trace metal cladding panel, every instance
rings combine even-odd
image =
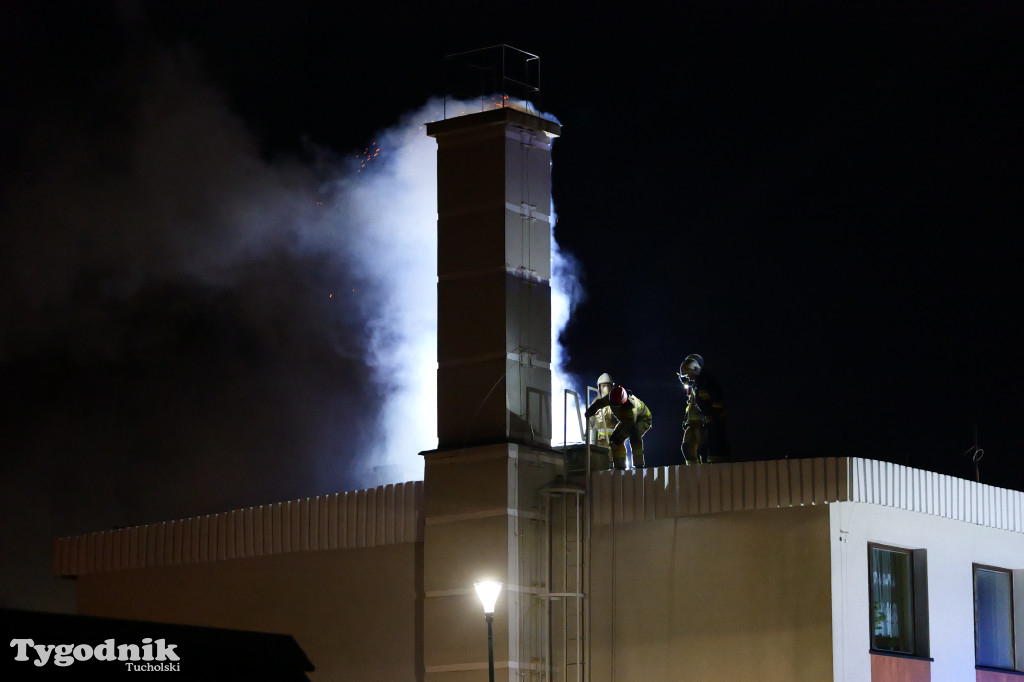
[[[254,524],[253,511],[251,507],[243,510],[241,514],[242,520],[241,527],[243,540],[241,557],[250,557],[254,555],[254,543],[253,528]],[[197,563],[198,559],[198,555],[196,551],[198,525],[194,519],[192,524],[193,528],[194,536],[191,541],[191,548],[193,556],[192,561]]]
[[[891,463],[857,458],[815,458],[811,459],[667,467],[657,470],[651,469],[622,472],[606,471],[594,473],[593,492],[596,525],[653,518],[668,518],[749,509],[765,509],[826,504],[843,501],[882,505],[1024,534],[1024,492],[994,487],[959,478],[909,468]],[[652,486],[644,481],[656,476],[659,483]]]
[[[336,495],[322,496],[214,514],[59,539],[55,541],[53,567],[56,576],[72,576],[117,570],[220,561],[297,551],[310,551],[422,542],[423,482],[414,481]]]
[[[607,471],[594,474],[594,524],[601,525],[616,522],[624,522],[747,510],[816,505],[837,501],[846,493],[840,489],[839,481],[845,480],[845,459],[818,458],[811,460],[787,460],[654,468],[622,472]]]
[[[633,476],[623,476],[618,483],[618,498],[622,507],[621,512],[623,521],[633,521],[637,520],[634,512],[636,508],[636,500],[633,499],[637,489],[633,484]]]
[[[462,363],[514,353],[527,348],[540,362],[551,362],[551,317],[550,286],[547,282],[529,281],[504,272],[493,272],[478,277],[443,280],[438,283],[439,328],[438,333],[438,364]]]
[[[448,215],[440,214],[438,218],[438,276],[442,279],[463,276],[474,277],[481,273],[504,269],[535,279],[548,280],[551,276],[551,242],[550,207],[537,208],[512,204],[502,204],[469,209]],[[504,230],[496,229],[503,224]]]
[[[716,467],[710,472],[710,476],[715,483],[715,488],[718,494],[713,496],[719,500],[719,506],[718,511],[733,511],[732,488],[732,469],[724,467]],[[687,479],[691,478],[686,468],[677,468],[678,478],[678,484],[682,490],[688,483]],[[684,494],[683,499],[684,504],[681,504],[679,515],[683,515],[683,511],[688,501]]]
[[[327,510],[327,530],[326,547],[329,549],[335,549],[339,548],[340,528],[339,519],[340,515],[339,508],[339,501],[340,495],[336,493],[327,496],[328,503]]]
[[[202,536],[201,532],[203,517],[196,517],[192,519],[190,543],[190,562],[195,563],[200,563],[200,552],[202,545]],[[249,543],[250,551],[249,555],[251,555],[251,540]],[[140,530],[145,527],[137,527]],[[137,534],[133,540],[138,537]],[[137,567],[136,564],[131,567]]]
[[[445,215],[463,212],[470,208],[488,207],[503,207],[505,194],[505,172],[504,161],[505,143],[504,126],[493,125],[464,131],[457,134],[438,137],[437,171],[438,193],[438,215]]]
[[[438,435],[440,449],[458,448],[499,440],[509,440],[526,443],[550,441],[552,429],[551,422],[551,386],[550,371],[546,366],[534,367],[514,359],[501,358],[468,364],[438,368],[439,402],[447,407],[438,414]]]
[[[678,490],[677,486],[678,474],[676,467],[667,466],[659,469],[662,472],[660,485],[663,485],[665,491],[673,491],[668,494],[656,494],[655,498],[658,506],[655,511],[656,518],[666,518],[675,516],[678,503]]]
[[[91,535],[86,537],[86,555],[85,560],[86,564],[85,569],[91,571],[95,571],[96,567],[96,535]]]
[[[551,413],[552,415],[550,370],[546,367],[535,367],[516,360],[506,360],[505,384],[506,390],[506,404],[508,408],[508,425],[505,438],[516,442],[545,444],[550,442],[552,433]]]
[[[139,527],[133,527],[128,529],[128,535],[127,533],[129,553],[129,568],[139,568]],[[83,556],[83,569],[89,570],[88,554]],[[88,552],[88,536],[82,544],[83,548]]]
[[[801,465],[800,470],[801,495],[799,499],[801,504],[806,505],[813,505],[816,494],[816,487],[819,486],[824,490],[824,479],[818,480],[815,476],[815,463],[817,459],[805,459],[799,460]]]
[[[526,277],[547,281],[551,279],[551,230],[549,208],[541,212],[528,207],[513,208],[509,205],[504,213],[505,229],[504,252],[504,267],[512,272],[521,273]]]
[[[264,526],[263,522],[265,506],[254,507],[252,512],[253,524],[252,530],[253,540],[253,552],[255,556],[260,556],[264,554]]]
[[[289,549],[285,551],[302,551],[301,540],[299,529],[301,524],[301,500],[291,500],[284,503],[283,507],[282,526],[282,544]]]
[[[377,531],[377,537],[380,544],[386,545],[395,543],[395,523],[393,510],[395,505],[395,498],[393,485],[386,485],[378,496]]]
[[[172,547],[169,560],[171,565],[178,565],[182,563],[183,542],[185,530],[183,520],[169,522],[173,525],[172,542]],[[113,568],[116,570],[122,568],[120,546],[118,541],[122,535],[119,530],[115,538]],[[234,550],[236,546],[232,541],[229,558],[234,558]]]
[[[280,502],[274,505],[270,512],[270,517],[271,529],[273,536],[273,544],[271,547],[273,554],[280,554],[286,550],[287,540],[286,536],[287,528],[285,511],[288,507]]]
[[[491,357],[504,357],[506,350],[506,326],[510,317],[506,302],[507,276],[504,271],[497,271],[470,278],[461,278],[438,281],[438,336],[437,345],[438,361],[440,365],[456,362],[464,363]]]
[[[200,525],[197,561],[204,562],[209,560],[208,550],[209,538],[209,532],[210,520],[209,516],[204,516],[200,518]],[[146,529],[145,525],[140,530],[144,533]]]
[[[438,367],[438,404],[446,408],[438,411],[438,430],[439,448],[444,449],[461,447],[490,439],[503,439],[507,433],[508,423],[508,411],[505,401],[505,376],[507,364],[506,357],[502,356],[472,363]]]
[[[358,524],[362,533],[362,539],[356,542],[358,547],[372,547],[376,546],[376,519],[377,503],[375,490],[369,490],[367,495],[360,498],[360,503],[359,507],[360,519]]]
[[[658,505],[656,497],[657,493],[657,488],[662,482],[664,475],[661,469],[657,469],[651,468],[643,479],[644,493],[644,499],[655,502],[646,504],[643,511],[645,520],[655,520]]]
[[[197,526],[196,519],[188,518],[181,521],[181,537],[176,559],[182,564],[192,564],[192,548],[194,547],[193,526]],[[122,534],[122,561],[128,560],[124,567],[133,568],[132,555],[130,544],[131,534],[129,530]],[[239,523],[238,556],[245,556],[244,547],[244,537],[241,533],[244,524]]]
[[[526,127],[512,125],[507,127],[505,143],[505,198],[506,202],[547,213],[551,202],[551,191],[550,178],[551,172],[550,139],[545,133]]]
[[[633,517],[639,519],[646,519],[645,506],[653,506],[645,496],[645,486],[644,482],[647,477],[647,470],[643,470],[644,475],[633,478],[630,482],[633,489]]]
[[[534,362],[551,363],[551,288],[547,282],[536,282],[524,280],[507,274],[504,279],[505,285],[504,307],[506,312],[505,333],[505,352],[512,353],[530,352]]]
[[[594,524],[601,525],[606,525],[611,523],[611,509],[609,503],[612,499],[611,488],[614,479],[609,476],[603,476],[595,475],[590,486],[594,499],[601,499],[604,503],[603,507],[596,504],[592,505],[592,520]]]
[[[481,272],[506,269],[508,263],[507,248],[508,234],[494,227],[508,221],[508,210],[504,203],[496,202],[492,205],[478,207],[451,214],[439,214],[437,223],[438,235],[438,276],[443,279],[455,276],[475,275]]]
[[[427,524],[437,523],[437,519],[454,519],[477,515],[482,509],[492,513],[504,513],[509,505],[508,460],[513,446],[507,443],[498,443],[464,450],[450,450],[425,453],[425,483],[429,491],[425,503],[424,514]]]
[[[506,350],[510,355],[506,361],[505,396],[508,413],[508,431],[493,436],[522,442],[548,444],[552,438],[551,353],[551,329],[550,288],[547,283],[527,281],[507,274],[505,278],[506,332]]]

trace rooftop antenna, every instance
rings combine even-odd
[[[976,482],[980,483],[980,478],[979,461],[984,455],[984,450],[978,447],[978,431],[977,424],[975,421],[974,428],[974,444],[966,450],[963,456],[971,456],[974,466]]]

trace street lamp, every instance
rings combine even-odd
[[[476,591],[484,609],[488,632],[488,651],[489,673],[489,681],[494,682],[493,628],[492,628],[495,605],[502,586],[502,582],[488,581],[481,581],[474,584]]]

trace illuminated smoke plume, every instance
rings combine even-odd
[[[31,517],[26,524],[7,524],[0,533],[0,545],[8,549],[0,565],[0,605],[61,609],[67,605],[49,594],[49,551],[54,537],[393,482],[422,475],[420,451],[435,447],[436,230],[435,143],[419,128],[439,107],[433,104],[375,140],[382,151],[359,173],[345,164],[310,164],[262,157],[257,142],[205,78],[192,54],[161,54],[145,70],[136,65],[96,89],[99,116],[83,120],[79,110],[50,111],[25,133],[17,163],[4,163],[0,250],[0,379],[5,402],[0,431],[0,511],[9,519]]]
[[[369,329],[368,362],[385,394],[373,459],[389,473],[402,472],[405,479],[423,476],[420,451],[436,447],[436,141],[426,136],[422,122],[443,117],[442,103],[432,101],[383,134],[357,158],[356,173],[347,173],[330,188],[348,229],[345,248],[355,257],[355,271],[377,282],[374,295],[359,297]],[[579,382],[563,372],[568,355],[557,339],[583,294],[577,276],[578,266],[571,255],[560,252],[552,232],[553,445],[563,443],[563,388],[575,389]],[[573,401],[568,400],[568,442],[577,442],[582,439]],[[479,102],[447,102],[448,117],[478,112]],[[498,98],[493,105],[511,104]]]
[[[18,189],[10,217],[16,226],[5,271],[5,310],[14,321],[0,340],[0,355],[13,363],[50,353],[64,359],[78,372],[104,364],[119,386],[106,419],[131,432],[123,444],[128,451],[144,451],[165,440],[164,424],[174,427],[175,460],[211,470],[213,480],[229,475],[254,483],[271,496],[376,484],[374,469],[390,464],[389,474],[416,477],[419,450],[433,448],[433,402],[417,407],[419,395],[433,395],[435,230],[433,142],[417,127],[427,114],[420,112],[377,140],[383,152],[356,175],[349,167],[333,168],[332,179],[296,162],[267,162],[261,158],[255,142],[185,53],[162,58],[141,88],[141,103],[129,129],[71,142],[36,181]],[[152,408],[139,426],[128,426],[133,404]],[[202,416],[202,405],[223,414],[217,425]],[[163,467],[158,457],[145,451],[141,463]],[[96,421],[85,420],[77,428],[95,432]],[[114,444],[110,457],[129,457]],[[135,377],[139,364],[150,381]]]
[[[580,425],[581,416],[577,412],[577,401],[565,393],[566,389],[577,392],[580,412],[586,409],[586,383],[565,370],[569,360],[568,352],[559,341],[560,334],[565,328],[576,305],[584,300],[585,295],[578,277],[579,265],[573,256],[560,250],[552,230],[552,360],[552,389],[554,410],[552,436],[552,443],[556,448],[564,443],[582,442],[584,437]],[[557,218],[552,205],[552,217]]]
[[[425,134],[423,122],[437,118],[441,105],[433,101],[420,110],[405,117],[400,124],[380,134],[373,148],[359,159],[358,172],[344,174],[330,186],[328,194],[337,205],[341,224],[347,227],[341,248],[352,255],[352,268],[359,278],[375,283],[365,294],[356,296],[367,330],[366,361],[383,396],[377,405],[369,406],[377,423],[374,436],[365,453],[382,481],[395,474],[391,481],[422,478],[423,462],[418,453],[436,447],[436,340],[437,336],[436,259],[436,142]]]
[[[469,114],[480,110],[480,102],[431,102],[385,133],[357,158],[356,177],[348,173],[332,189],[340,195],[346,224],[354,227],[357,235],[346,247],[356,256],[357,269],[378,280],[378,295],[365,298],[364,318],[370,321],[369,361],[379,385],[386,387],[386,405],[380,427],[380,455],[389,471],[404,471],[405,478],[422,477],[422,460],[417,453],[436,446],[436,287],[423,284],[436,282],[436,143],[423,131],[422,121]],[[578,380],[563,372],[569,356],[558,340],[583,292],[578,281],[576,260],[559,250],[552,228],[552,364],[553,444],[561,446],[565,432],[570,443],[583,440],[572,399],[563,400],[565,388],[577,390]],[[516,106],[553,120],[552,116],[531,110],[527,103],[495,98],[491,106]],[[563,430],[563,401],[568,408],[568,430]]]
[[[98,116],[83,120],[77,110],[50,112],[24,134],[25,148],[17,163],[4,168],[0,242],[0,378],[6,406],[0,426],[0,514],[14,520],[32,508],[31,522],[3,526],[0,606],[67,609],[48,578],[51,538],[422,477],[421,451],[436,447],[436,142],[423,131],[423,122],[442,118],[441,103],[432,102],[375,138],[373,147],[344,163],[321,149],[315,162],[264,158],[256,141],[187,51],[158,55],[145,69],[137,64],[96,89]],[[567,318],[571,271],[555,260],[555,337]]]

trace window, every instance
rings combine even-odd
[[[913,550],[869,544],[868,549],[869,554],[870,628],[872,650],[928,657],[927,603],[925,557],[925,550]]]
[[[1015,666],[1013,624],[1013,602],[1012,573],[1004,569],[974,565],[975,638],[976,642],[976,663],[980,666],[1012,670]]]

